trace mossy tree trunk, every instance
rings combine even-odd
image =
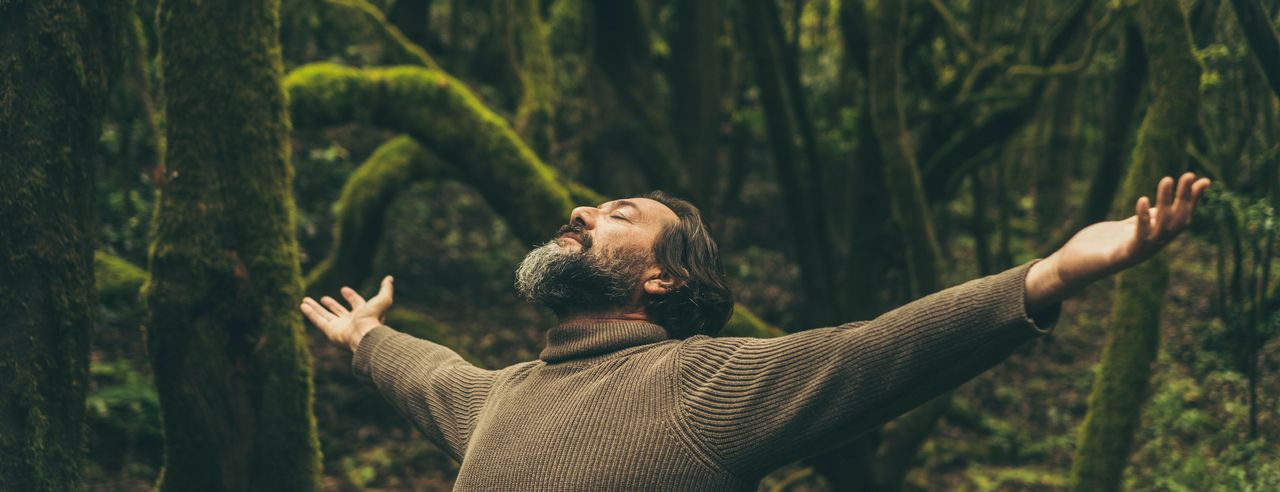
[[[911,297],[918,298],[938,290],[943,286],[942,257],[925,195],[922,177],[914,155],[902,105],[902,49],[907,10],[905,2],[900,0],[879,0],[870,11],[869,85],[872,122],[884,162],[887,191],[890,197],[891,215],[902,238],[911,289]],[[884,431],[884,443],[878,453],[879,482],[875,488],[879,490],[896,490],[900,488],[919,448],[931,432],[937,420],[949,405],[950,393],[938,397],[891,422]]]
[[[555,106],[555,72],[548,42],[547,26],[541,16],[539,0],[502,0],[499,4],[502,12],[500,16],[505,25],[505,39],[511,67],[519,80],[521,93],[515,117],[515,127],[538,155],[546,157],[555,138],[554,126]]]
[[[1160,315],[1168,279],[1168,264],[1161,254],[1143,264],[1118,275],[1116,282],[1110,331],[1089,399],[1087,415],[1082,426],[1071,474],[1072,488],[1081,491],[1107,491],[1120,489],[1134,435],[1139,423],[1153,361],[1158,351]],[[1122,195],[1126,203],[1132,203],[1139,196],[1152,194],[1151,185],[1165,175],[1177,173],[1185,159],[1185,146],[1196,125],[1199,94],[1200,67],[1194,57],[1186,19],[1176,0],[1143,0],[1138,7],[1138,20],[1149,65],[1149,78],[1152,98],[1139,131]]]
[[[285,94],[281,86],[282,64],[279,37],[279,0],[225,1],[164,1],[157,12],[167,139],[166,169],[160,182],[149,253],[150,277],[144,289],[148,312],[146,331],[149,353],[162,406],[166,444],[164,468],[158,490],[319,490],[320,454],[312,405],[311,359],[305,345],[298,303],[302,293],[297,247]]]
[[[335,207],[334,242],[329,254],[306,275],[306,292],[315,296],[331,295],[344,285],[360,287],[360,282],[370,277],[375,253],[382,239],[385,214],[393,200],[400,192],[426,179],[448,177],[449,171],[438,157],[407,136],[398,136],[378,147],[363,164],[351,174]]]
[[[95,163],[99,158],[98,138],[107,90],[119,71],[132,2],[14,1],[0,4],[0,164],[0,304],[7,323],[0,333],[0,489],[31,491],[79,490],[84,443],[85,404],[88,376],[90,333],[96,321],[93,258],[95,217],[93,205]]]

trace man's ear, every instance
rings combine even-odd
[[[668,274],[658,267],[654,266],[649,268],[644,275],[645,280],[643,284],[644,292],[649,295],[666,295],[679,286],[672,276]]]

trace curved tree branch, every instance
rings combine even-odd
[[[401,132],[430,148],[453,167],[460,179],[474,187],[508,223],[518,238],[528,245],[543,242],[562,224],[574,206],[571,193],[554,170],[543,163],[502,118],[488,109],[460,82],[440,71],[408,66],[385,68],[358,69],[326,63],[299,66],[284,79],[295,126],[321,126],[354,121]]]

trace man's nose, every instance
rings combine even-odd
[[[589,230],[594,228],[599,209],[594,207],[577,207],[572,210],[570,218],[570,223],[581,223],[585,229]]]

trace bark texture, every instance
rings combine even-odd
[[[165,466],[157,488],[162,491],[215,490],[319,490],[320,453],[312,407],[311,357],[305,345],[298,303],[302,293],[291,183],[293,176],[288,138],[290,127],[281,79],[283,72],[279,39],[279,0],[246,1],[162,1],[157,14],[167,136],[167,167],[160,182],[149,253],[150,278],[143,290],[148,309],[147,342],[162,407],[166,443]]]
[[[1072,488],[1081,491],[1111,491],[1120,489],[1134,435],[1139,424],[1153,361],[1158,351],[1160,315],[1168,279],[1168,265],[1163,253],[1141,265],[1117,276],[1110,330],[1088,403],[1089,409],[1082,427],[1071,474]],[[1176,0],[1144,0],[1138,7],[1138,20],[1148,61],[1152,98],[1139,131],[1122,194],[1127,203],[1133,203],[1141,195],[1151,196],[1150,184],[1183,168],[1185,146],[1196,125],[1199,94],[1200,66],[1194,57],[1186,19]]]
[[[7,320],[0,334],[0,490],[46,491],[79,490],[83,450],[90,335],[95,319],[96,298],[93,269],[94,163],[99,159],[98,138],[107,90],[119,71],[132,2],[0,1],[0,259],[0,310]]]

